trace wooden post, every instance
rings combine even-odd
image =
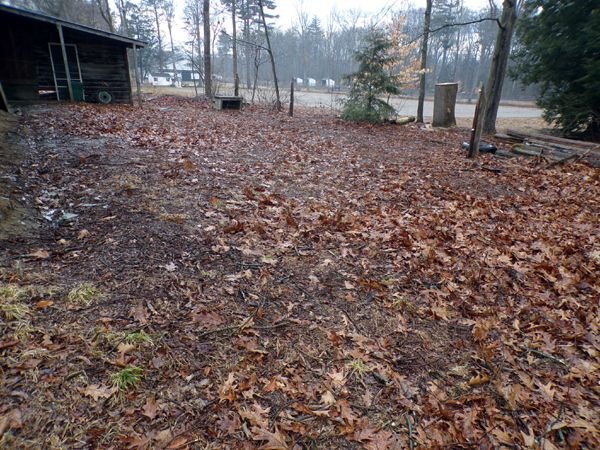
[[[57,26],[62,53],[64,65],[66,73],[68,91],[70,100],[74,102],[74,97],[72,84],[67,56],[66,48],[64,40],[63,32],[61,24],[57,24]]]
[[[141,86],[140,85],[140,76],[138,70],[139,70],[137,60],[137,49],[136,44],[133,44],[133,54],[134,68],[136,84],[136,89],[139,107],[142,108]]]
[[[434,111],[432,125],[434,127],[451,127],[456,125],[455,112],[455,106],[458,87],[458,83],[440,83],[435,85]]]
[[[291,82],[290,95],[289,115],[291,117],[293,117],[294,113],[294,80],[293,78]]]
[[[468,155],[469,158],[476,158],[479,154],[479,148],[483,125],[483,118],[485,117],[486,107],[486,94],[485,89],[481,85],[479,97],[476,107],[473,122]]]

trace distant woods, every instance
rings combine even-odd
[[[151,74],[166,72],[185,66],[197,72],[202,85],[207,67],[211,68],[216,90],[220,81],[233,83],[236,73],[241,86],[251,88],[257,85],[273,85],[273,71],[260,12],[262,2],[278,79],[287,85],[291,79],[304,80],[305,84],[335,88],[342,86],[349,87],[346,77],[357,70],[356,52],[363,48],[369,31],[386,23],[402,23],[400,44],[407,65],[422,59],[419,44],[424,32],[425,0],[422,8],[407,7],[402,10],[386,10],[375,16],[367,15],[355,10],[333,10],[324,21],[300,8],[293,23],[285,29],[276,25],[277,7],[284,0],[211,0],[208,16],[203,0],[185,0],[185,4],[166,0],[8,0],[9,4],[34,10],[146,41],[149,46],[140,52],[139,64],[143,78]],[[435,83],[453,81],[460,82],[460,95],[467,99],[475,99],[479,85],[486,82],[493,56],[498,27],[497,21],[479,19],[500,17],[500,8],[492,0],[485,9],[477,11],[465,7],[462,0],[434,0],[432,9],[427,56],[426,94],[431,95]],[[517,81],[507,80],[503,89],[504,98],[533,98],[535,90],[525,89]],[[400,86],[404,92],[417,94],[419,77],[413,77]],[[209,42],[206,42],[205,24],[210,28]],[[514,41],[511,46],[518,47],[518,41]],[[210,64],[205,63],[209,52]],[[232,21],[236,24],[234,37]]]

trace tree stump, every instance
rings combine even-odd
[[[434,108],[432,126],[435,127],[451,127],[456,125],[455,111],[455,107],[458,88],[458,83],[440,83],[435,86]]]

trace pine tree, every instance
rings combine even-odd
[[[517,67],[511,74],[528,84],[539,84],[541,91],[538,103],[545,111],[546,120],[556,123],[566,135],[577,135],[600,140],[600,6],[597,0],[531,0],[526,3],[522,19],[517,29],[517,34],[521,48],[516,55]]]
[[[386,95],[394,95],[400,93],[398,76],[392,75],[391,70],[397,61],[396,56],[391,52],[393,45],[392,41],[381,31],[373,31],[366,38],[366,45],[362,50],[356,53],[355,58],[359,65],[357,72],[349,76],[351,83],[351,90],[343,108],[342,116],[345,120],[362,121],[373,123],[381,123],[395,113],[394,108],[379,97]]]

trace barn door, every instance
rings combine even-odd
[[[53,73],[57,96],[57,100],[69,100],[68,86],[66,72],[61,47],[59,43],[49,43],[49,49]],[[81,71],[79,61],[76,44],[65,44],[70,77],[72,82],[74,96],[74,100],[84,100],[83,95]]]

